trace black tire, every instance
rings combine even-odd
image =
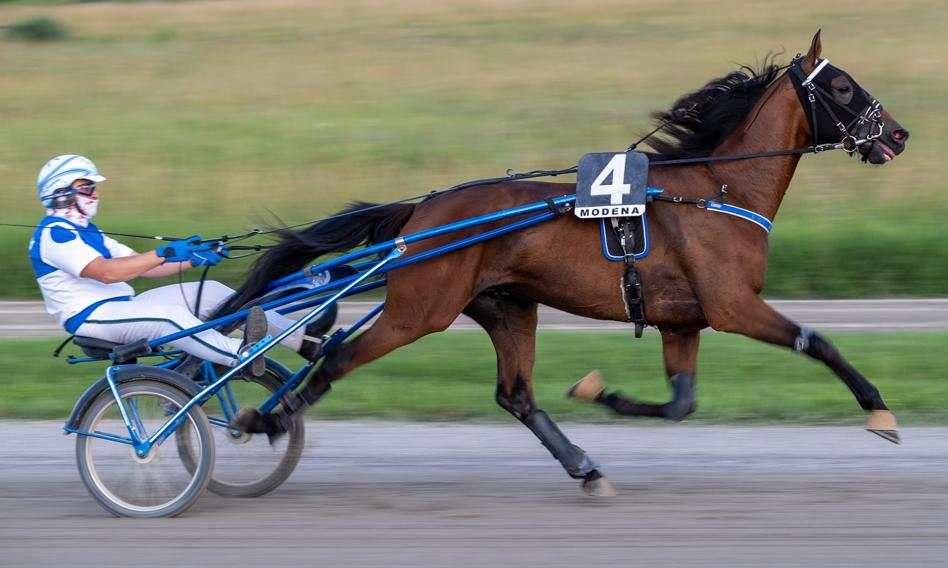
[[[299,462],[305,445],[305,427],[302,415],[298,415],[287,433],[271,446],[266,434],[241,434],[215,423],[211,425],[216,446],[216,459],[208,489],[219,495],[233,497],[256,497],[269,493],[282,485],[295,469]],[[258,405],[281,387],[291,376],[285,367],[267,358],[266,372],[260,377],[249,379],[238,375],[229,382],[240,407]],[[218,421],[226,421],[218,398],[214,397],[203,405],[206,414]],[[190,454],[189,443],[185,440],[178,444],[179,453],[186,467],[196,467],[196,461]],[[176,434],[183,437],[189,433],[179,430]]]
[[[177,516],[195,503],[209,483],[215,459],[214,439],[203,408],[196,406],[190,409],[178,430],[185,427],[189,433],[189,447],[194,451],[192,464],[188,467],[181,463],[174,447],[182,439],[179,435],[169,436],[160,446],[155,446],[146,458],[138,458],[130,445],[78,434],[76,447],[77,465],[83,482],[100,505],[116,516],[145,518]],[[179,389],[166,383],[146,378],[119,384],[118,391],[128,407],[134,406],[147,436],[153,433],[175,412],[190,400],[190,396]],[[105,389],[80,418],[79,429],[86,432],[105,432],[124,438],[129,435],[111,390]]]

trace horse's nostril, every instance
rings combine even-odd
[[[899,141],[903,141],[907,139],[909,135],[908,131],[901,129],[896,129],[892,131],[891,136],[894,140]]]

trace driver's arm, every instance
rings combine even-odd
[[[154,250],[144,253],[138,253],[118,258],[107,259],[101,256],[97,257],[86,265],[79,275],[84,278],[91,278],[107,284],[129,281],[140,276],[157,277],[173,275],[191,266],[189,262],[182,262],[164,263],[164,258],[158,256]]]

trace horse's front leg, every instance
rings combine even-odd
[[[667,377],[672,391],[672,399],[666,403],[649,403],[626,397],[617,391],[607,393],[605,385],[598,372],[593,371],[570,388],[567,392],[568,396],[601,404],[621,415],[658,417],[676,421],[682,420],[693,412],[697,405],[695,397],[695,369],[700,335],[698,331],[678,332],[662,329],[663,353]]]
[[[776,311],[758,296],[745,295],[737,299],[724,302],[714,302],[714,307],[709,307],[705,310],[709,324],[716,330],[741,334],[765,342],[789,348],[823,362],[847,385],[862,408],[871,412],[865,428],[894,443],[900,442],[896,420],[884,402],[877,388],[845,360],[834,346],[821,335],[806,327],[794,323]]]

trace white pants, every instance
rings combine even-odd
[[[145,339],[151,340],[200,325],[215,311],[218,306],[233,294],[234,290],[216,281],[206,281],[203,288],[200,307],[197,318],[193,310],[195,304],[199,283],[193,282],[165,286],[147,291],[128,301],[108,302],[97,308],[76,331],[76,335],[91,337],[122,344]],[[238,351],[242,343],[241,339],[228,337],[211,329],[171,342],[173,346],[200,358],[218,364],[233,366],[238,363]],[[270,335],[278,335],[295,321],[274,312],[266,312]],[[303,338],[302,327],[284,340],[283,344],[295,351],[299,351]]]

